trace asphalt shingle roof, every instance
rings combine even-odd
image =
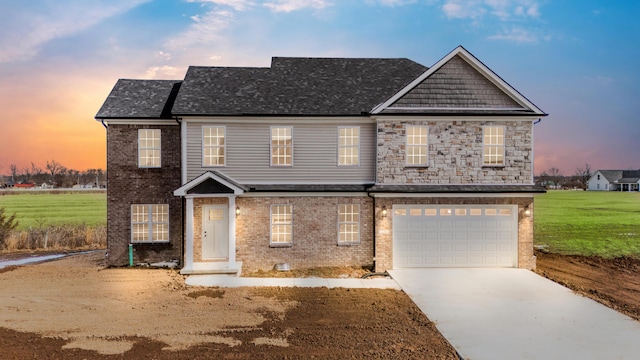
[[[230,67],[206,67],[192,66],[188,70],[172,111],[176,115],[360,115],[368,112],[375,106],[389,98],[425,71],[426,67],[407,59],[337,58],[284,58],[274,57],[270,68]]]
[[[180,87],[181,80],[149,80],[119,79],[95,117],[97,119],[130,118],[171,118],[170,110],[177,93]]]

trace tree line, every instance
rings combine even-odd
[[[577,168],[573,174],[568,176],[563,175],[560,169],[553,167],[547,170],[543,171],[535,177],[535,183],[543,186],[547,188],[562,189],[582,189],[586,190],[588,185],[587,183],[593,174],[589,164],[587,162],[584,167]]]
[[[56,188],[70,188],[75,185],[79,185],[85,187],[104,187],[106,180],[106,172],[101,169],[89,169],[84,171],[80,171],[68,168],[56,160],[46,161],[45,167],[39,167],[32,161],[28,167],[20,168],[15,164],[10,164],[8,176],[0,177],[0,185],[31,184],[38,186],[46,185]]]

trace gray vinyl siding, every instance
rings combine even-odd
[[[276,119],[260,119],[255,122],[237,121],[231,119],[227,122],[219,120],[214,122],[187,120],[187,182],[207,171],[217,170],[241,183],[248,184],[357,184],[373,182],[375,177],[376,127],[375,123],[363,123],[342,121],[329,118],[297,123],[289,119],[280,120]],[[218,167],[202,167],[202,126],[224,126],[226,130],[226,165]],[[270,166],[270,128],[274,126],[291,126],[293,137],[293,166]],[[356,166],[337,166],[338,126],[360,126],[360,164]]]

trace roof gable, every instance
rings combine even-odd
[[[517,115],[522,114],[542,116],[547,115],[461,46],[459,46],[429,69],[400,91],[372,110],[372,114],[391,113],[415,113],[419,112],[430,113],[439,112],[496,113]]]
[[[217,171],[209,171],[190,181],[174,191],[174,196],[185,196],[195,194],[220,194],[239,195],[247,191],[247,188],[232,179]]]

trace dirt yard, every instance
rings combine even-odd
[[[537,252],[537,273],[561,284],[584,296],[588,297],[629,316],[640,321],[640,259],[627,257],[611,259],[605,259],[598,257],[572,256],[566,256],[548,253]]]
[[[185,287],[182,276],[171,270],[129,269],[105,269],[101,264],[103,253],[92,253],[36,265],[0,269],[0,359],[203,359],[207,358],[236,359],[364,358],[373,359],[457,359],[455,351],[430,322],[403,292],[393,290],[304,288],[251,288],[229,289]]]

